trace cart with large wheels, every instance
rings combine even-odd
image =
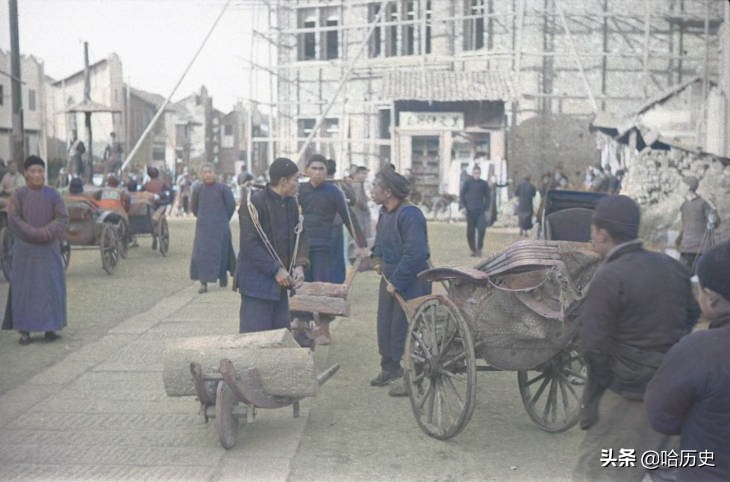
[[[432,281],[442,281],[447,288],[447,295],[430,295],[406,301],[397,296],[409,319],[405,379],[413,411],[419,426],[429,435],[439,439],[447,439],[456,435],[467,425],[473,413],[476,393],[476,371],[517,370],[517,381],[523,404],[530,418],[542,429],[549,432],[561,432],[574,426],[579,420],[581,399],[586,377],[584,361],[578,353],[576,313],[599,262],[599,257],[586,242],[590,240],[590,225],[595,204],[606,194],[555,190],[547,193],[542,224],[544,240],[517,241],[501,253],[485,260],[473,268],[433,268],[418,275]],[[487,364],[477,364],[478,358]]]
[[[69,222],[64,233],[61,245],[61,253],[66,267],[70,260],[72,247],[78,249],[99,249],[102,267],[108,274],[112,274],[119,262],[121,246],[120,227],[122,221],[119,214],[109,211],[104,211],[95,206],[93,202],[82,199],[65,200],[69,216]]]
[[[158,250],[162,256],[166,256],[169,249],[170,234],[166,214],[167,207],[172,201],[172,194],[165,192],[160,194],[156,194],[145,192],[136,192],[130,194],[130,209],[128,215],[128,231],[125,236],[130,240],[141,235],[151,235],[152,239],[152,250]]]
[[[547,432],[561,432],[577,423],[585,375],[584,364],[575,347],[577,331],[575,312],[599,262],[598,256],[584,243],[524,240],[516,242],[503,252],[473,268],[433,268],[420,274],[427,280],[444,282],[448,286],[446,295],[433,294],[405,301],[396,294],[408,317],[409,327],[406,345],[405,381],[415,419],[424,432],[438,439],[448,439],[459,433],[469,422],[475,406],[477,371],[516,370],[520,394],[527,413],[538,426]],[[487,364],[477,364],[479,358]]]

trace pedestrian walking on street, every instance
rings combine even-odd
[[[199,280],[201,284],[199,293],[205,293],[209,282],[219,282],[220,288],[228,285],[228,272],[234,274],[236,265],[235,254],[233,250],[229,222],[236,208],[235,201],[230,189],[225,184],[216,182],[216,175],[211,164],[203,164],[200,172],[203,182],[192,192],[191,209],[196,218],[196,227],[190,269],[190,276],[192,280]]]
[[[638,238],[640,218],[639,206],[631,198],[621,195],[607,195],[597,203],[591,227],[591,240],[594,250],[604,259],[593,277],[580,309],[576,325],[580,327],[580,351],[586,360],[588,377],[583,394],[581,426],[586,432],[580,447],[578,461],[573,473],[575,480],[641,480],[646,473],[639,459],[645,452],[675,449],[668,437],[653,430],[646,415],[643,400],[646,387],[667,351],[694,327],[699,315],[699,308],[693,296],[689,272],[679,262],[664,254],[645,250]],[[635,465],[611,464],[612,457],[621,457],[626,448],[634,451],[637,458]],[[652,474],[663,472],[660,468]]]
[[[431,283],[416,278],[418,273],[428,268],[430,254],[425,217],[419,208],[411,204],[407,199],[410,192],[410,185],[407,179],[386,166],[376,176],[371,192],[372,201],[381,206],[372,257],[377,258],[376,264],[382,277],[379,288],[377,318],[377,334],[381,371],[370,383],[373,386],[385,386],[403,377],[401,359],[404,353],[408,326],[408,320],[402,308],[393,295],[397,293],[406,300],[431,293]],[[394,396],[406,395],[404,384],[400,381],[392,387],[390,394]]]
[[[704,318],[709,321],[709,329],[697,331],[684,338],[670,350],[648,386],[645,396],[647,414],[653,428],[662,433],[680,436],[680,453],[696,454],[705,453],[713,454],[713,458],[707,465],[695,464],[679,464],[676,481],[730,481],[730,358],[727,352],[730,345],[730,243],[726,242],[710,250],[699,259],[697,270],[700,285],[699,302]]]
[[[358,166],[355,171],[352,184],[354,193],[354,201],[353,210],[357,218],[364,237],[370,246],[372,240],[372,223],[370,211],[368,204],[369,197],[366,191],[365,186],[369,170],[364,166]]]
[[[8,225],[15,238],[13,246],[13,261],[10,279],[10,289],[2,328],[18,330],[20,334],[19,344],[26,345],[31,342],[30,332],[39,331],[45,332],[45,341],[53,341],[60,337],[57,332],[66,326],[66,287],[64,267],[60,247],[60,241],[68,222],[68,213],[59,193],[54,189],[45,185],[45,163],[39,156],[29,156],[24,162],[26,185],[15,190],[8,210]]]
[[[332,244],[333,225],[337,214],[342,218],[351,235],[355,239],[361,253],[367,250],[367,245],[362,233],[355,225],[356,221],[350,216],[345,197],[341,189],[331,182],[326,182],[327,163],[323,155],[315,154],[306,162],[306,170],[309,180],[299,184],[299,198],[304,218],[304,229],[307,233],[309,245],[309,266],[305,273],[305,281],[335,282],[332,278],[332,266],[336,253],[333,253]],[[331,342],[329,324],[334,317],[320,314],[315,343],[325,345]],[[292,314],[305,324],[313,316],[309,313]]]
[[[515,194],[517,198],[517,207],[516,211],[518,216],[518,222],[520,230],[520,236],[527,236],[533,225],[532,219],[534,211],[533,208],[533,200],[537,193],[535,186],[531,182],[531,176],[528,175],[524,177],[523,182],[518,185]]]
[[[263,189],[257,191],[242,199],[239,210],[240,232],[240,247],[236,274],[235,287],[241,294],[240,321],[239,331],[243,333],[291,327],[288,299],[290,290],[299,286],[304,279],[304,268],[308,263],[306,255],[308,248],[300,209],[297,200],[299,170],[295,163],[288,158],[278,158],[270,165],[269,174],[270,183]]]
[[[680,207],[681,217],[681,230],[676,240],[676,244],[680,254],[680,260],[690,271],[694,271],[696,261],[699,255],[712,246],[713,238],[713,233],[717,219],[716,213],[709,202],[696,193],[700,181],[694,176],[685,177],[685,182],[688,186],[688,191],[686,199]]]
[[[467,222],[466,233],[467,241],[471,252],[471,256],[481,257],[487,224],[486,214],[491,202],[490,188],[487,182],[481,178],[481,169],[478,164],[474,164],[471,177],[465,181],[460,190],[460,206],[465,209]]]

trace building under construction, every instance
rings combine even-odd
[[[539,142],[516,134],[524,122],[536,118],[559,118],[585,126],[584,145],[593,143],[587,131],[588,121],[602,110],[623,114],[665,90],[701,76],[706,90],[718,76],[718,31],[728,14],[725,0],[446,0],[397,0],[375,1],[347,0],[268,0],[271,27],[253,38],[277,51],[276,80],[277,90],[275,135],[276,153],[301,160],[314,150],[337,160],[342,173],[352,165],[364,165],[376,170],[383,162],[392,162],[402,171],[410,170],[424,195],[458,190],[458,175],[467,163],[482,155],[499,177],[506,178],[505,162],[516,148],[507,143]]]

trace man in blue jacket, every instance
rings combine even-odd
[[[654,429],[664,434],[680,434],[680,446],[677,481],[730,481],[730,357],[727,352],[730,347],[730,243],[726,242],[708,251],[699,259],[697,270],[700,285],[699,300],[703,315],[709,322],[709,329],[698,331],[684,338],[670,350],[648,386],[645,397],[647,415]]]
[[[237,287],[241,295],[240,333],[285,328],[290,328],[290,317],[288,301],[289,290],[298,286],[304,279],[303,269],[308,263],[306,256],[307,246],[305,233],[302,229],[300,211],[296,198],[298,187],[298,167],[290,159],[278,158],[271,165],[269,171],[270,183],[263,189],[251,194],[250,199],[242,198],[239,210],[240,232],[240,246],[236,278]]]
[[[377,175],[371,191],[371,196],[374,202],[382,207],[377,225],[376,236],[372,255],[380,260],[380,272],[385,278],[381,280],[378,300],[377,323],[378,346],[381,357],[381,372],[370,382],[372,386],[385,386],[404,376],[400,361],[404,353],[408,326],[408,319],[392,293],[398,292],[406,301],[432,292],[430,283],[417,278],[418,273],[428,268],[428,262],[430,255],[425,217],[419,208],[407,201],[411,186],[405,177],[386,166]],[[391,395],[398,396],[405,395],[404,385],[400,384],[392,388]]]

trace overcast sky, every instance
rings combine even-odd
[[[121,57],[125,81],[134,87],[167,97],[172,90],[223,8],[227,0],[18,0],[21,54],[35,56],[44,62],[46,74],[58,80],[84,68],[83,41],[89,42],[90,64],[99,61],[114,51]],[[203,85],[207,87],[216,108],[223,111],[229,111],[237,99],[249,99],[249,59],[251,55],[251,25],[262,31],[268,30],[268,14],[263,1],[245,0],[232,0],[208,42],[175,94],[173,100],[185,97]],[[0,48],[7,52],[10,48],[8,13],[8,0],[0,0]],[[253,97],[263,101],[269,101],[268,75],[259,70],[254,82]],[[267,43],[259,38],[254,44],[255,63],[268,63]]]

